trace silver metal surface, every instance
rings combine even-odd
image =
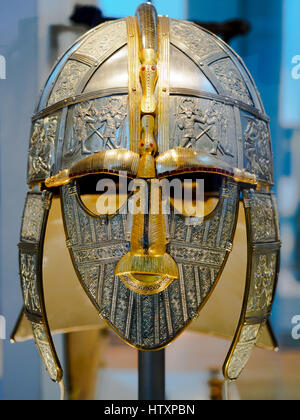
[[[110,89],[121,88],[128,88],[128,71],[127,67],[128,57],[128,51],[127,46],[125,46],[119,50],[105,61],[94,74],[84,89],[84,93],[94,92],[100,90],[110,88]]]
[[[171,44],[170,49],[170,88],[178,89],[179,88],[191,89],[204,92],[217,93],[214,87],[207,78],[204,74],[191,59],[177,48]]]

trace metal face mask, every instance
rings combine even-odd
[[[154,6],[148,3],[138,7],[136,16],[104,24],[89,32],[76,43],[57,64],[43,91],[33,123],[29,152],[28,182],[31,187],[40,186],[39,190],[29,191],[24,212],[20,246],[20,272],[26,315],[32,325],[34,338],[53,381],[61,382],[62,373],[51,338],[43,292],[42,266],[43,246],[50,204],[60,197],[67,244],[80,283],[101,317],[127,343],[141,350],[157,350],[169,344],[196,318],[213,293],[231,252],[242,201],[245,210],[248,257],[247,276],[241,313],[233,342],[224,365],[224,377],[231,380],[237,379],[264,330],[270,331],[268,320],[272,306],[278,273],[280,240],[275,200],[271,190],[273,182],[272,157],[269,122],[254,83],[239,57],[218,38],[191,23],[157,16]],[[164,198],[160,192],[154,201],[152,193],[153,181],[172,180],[176,178],[194,180],[202,177],[205,182],[204,207],[206,211],[202,220],[183,211],[178,213],[176,197],[170,197],[170,214],[163,213]],[[124,211],[136,197],[136,192],[121,193],[124,172],[131,181],[147,183],[147,203],[155,202],[158,212],[133,214]],[[95,212],[96,185],[106,178],[116,185],[117,208],[108,215]]]

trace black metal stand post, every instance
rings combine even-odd
[[[138,386],[139,390],[139,400],[165,400],[165,350],[161,350],[159,351],[138,351],[138,372],[139,382]]]

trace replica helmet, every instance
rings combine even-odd
[[[157,15],[155,8],[148,2],[137,8],[136,16],[105,23],[87,33],[72,46],[56,65],[43,90],[33,119],[28,161],[28,183],[30,187],[25,204],[19,249],[20,274],[24,300],[24,308],[12,337],[16,342],[33,336],[52,381],[61,382],[62,372],[50,333],[76,331],[108,325],[127,343],[140,350],[157,350],[165,347],[187,328],[234,339],[223,367],[225,379],[236,380],[245,366],[255,345],[274,349],[276,345],[269,322],[278,273],[280,243],[277,211],[273,192],[273,170],[269,121],[254,83],[241,59],[219,38],[192,23]],[[204,180],[201,215],[192,212],[199,178]],[[185,186],[191,193],[190,199],[180,196]],[[128,211],[141,205],[145,211]]]

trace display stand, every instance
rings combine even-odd
[[[165,400],[165,349],[158,351],[138,351],[138,396],[139,400]]]

